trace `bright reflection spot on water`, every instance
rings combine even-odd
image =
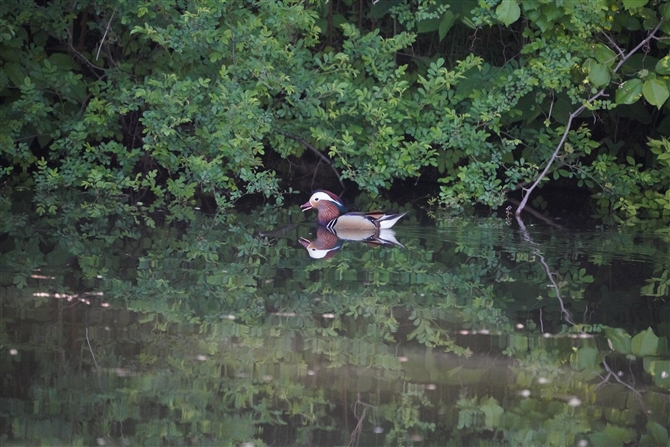
[[[548,338],[552,337],[552,334],[548,333],[544,333],[543,336],[544,338]]]
[[[487,335],[490,334],[490,331],[485,329],[481,330],[478,332],[481,334]]]
[[[588,441],[584,439],[580,440],[579,440],[577,444],[578,447],[587,447],[588,445]]]
[[[240,444],[240,447],[255,447],[255,444],[251,442],[247,442]]]
[[[412,442],[419,442],[423,440],[423,436],[418,434],[413,434],[415,435],[412,435],[410,439],[411,439]]]
[[[517,329],[523,329],[524,327],[524,325],[520,323],[519,322],[516,326]]]
[[[108,303],[101,303],[101,306],[105,308],[111,307],[110,306],[110,304]]]
[[[52,279],[50,280],[56,279],[55,277],[51,276],[40,275],[36,274],[32,274],[30,277],[34,279]]]
[[[205,361],[207,360],[207,356],[201,354],[196,357],[197,360],[201,361]]]
[[[519,395],[523,397],[529,397],[531,395],[531,391],[527,389],[526,389],[519,391]]]
[[[434,390],[436,389],[436,385],[434,384],[429,384],[425,387],[429,390]]]
[[[569,399],[568,404],[569,406],[576,407],[582,404],[580,399],[576,397],[573,397]]]
[[[380,434],[384,432],[384,429],[381,427],[374,427],[373,432],[377,434]]]
[[[307,373],[309,376],[313,376],[315,375],[315,371],[310,369],[310,370],[307,371]]]
[[[661,378],[665,379],[669,377],[669,373],[666,371],[662,371],[661,374]]]
[[[469,331],[467,330],[461,330],[460,333],[462,335],[468,335],[469,333]]]
[[[335,315],[332,313],[326,313],[321,316],[324,318],[331,319],[335,318]]]
[[[546,384],[550,382],[549,378],[541,377],[539,378],[538,379],[538,383],[542,384]]]
[[[10,355],[14,356],[19,354],[17,349],[10,349],[9,351]]]
[[[410,359],[406,358],[408,357],[402,356],[397,359],[401,362],[406,362]]]
[[[273,380],[273,376],[269,375],[264,375],[263,378],[264,381],[269,381]]]
[[[106,445],[106,440],[103,438],[100,437],[96,439],[96,443],[99,445]]]

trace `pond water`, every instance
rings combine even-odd
[[[115,222],[100,225],[6,219],[0,241],[2,280],[0,437],[3,445],[405,446],[488,445],[667,446],[670,414],[670,300],[670,232],[595,228],[581,230],[519,224],[505,219],[429,219],[430,225],[422,225],[410,214],[386,234],[335,234],[325,232],[294,207],[289,210],[262,209],[217,220],[207,216],[189,224],[151,228]]]

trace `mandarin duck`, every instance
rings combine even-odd
[[[301,207],[303,212],[312,209],[318,210],[317,220],[318,224],[325,227],[330,230],[378,230],[390,228],[407,213],[386,214],[379,211],[375,211],[364,213],[353,212],[347,213],[346,208],[340,200],[338,196],[331,192],[324,190],[318,190],[313,193],[308,202],[304,203]]]
[[[395,237],[394,231],[389,229],[359,230],[348,229],[330,230],[323,226],[317,226],[317,239],[313,241],[300,237],[299,242],[308,252],[310,256],[315,259],[327,259],[333,256],[336,252],[342,248],[344,242],[361,242],[371,247],[384,246],[394,246],[405,248]]]

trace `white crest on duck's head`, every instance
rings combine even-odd
[[[333,234],[334,241],[326,241],[325,246],[323,240],[318,239],[314,241],[304,238],[299,239],[300,244],[304,246],[312,259],[324,259],[331,258],[342,246],[342,242]]]
[[[328,191],[322,190],[316,190],[312,195],[309,201],[310,205],[314,208],[318,207],[319,203],[328,202],[332,203],[339,208],[344,208],[344,206],[338,197],[334,194]]]
[[[301,205],[302,211],[306,211],[312,209],[317,209],[318,211],[317,222],[321,225],[325,226],[330,222],[346,212],[346,208],[340,200],[338,196],[331,192],[324,190],[316,190],[311,196],[308,202]]]
[[[332,255],[338,250],[328,249],[328,250],[313,248],[315,247],[311,247],[307,249],[309,256],[313,259],[323,259],[328,257],[332,257]]]

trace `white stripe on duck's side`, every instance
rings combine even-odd
[[[323,190],[318,190],[313,193],[308,202],[300,206],[302,210],[317,209],[318,213],[317,218],[317,222],[331,230],[344,229],[358,229],[362,230],[371,229],[389,229],[402,217],[407,213],[391,214],[387,214],[377,211],[366,213],[347,213],[345,208],[339,197],[331,192]]]

